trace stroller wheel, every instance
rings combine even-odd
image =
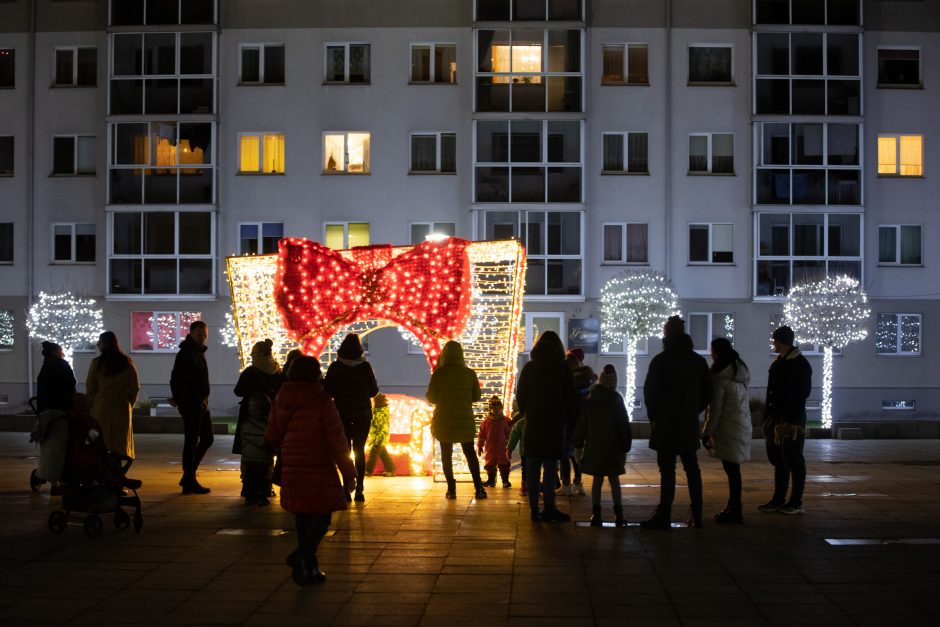
[[[134,529],[136,533],[140,533],[143,525],[143,518],[139,510],[137,510],[134,515],[133,520]]]
[[[97,537],[103,531],[103,523],[101,519],[96,513],[85,518],[84,525],[84,530],[86,535],[92,538]]]
[[[38,469],[33,469],[30,475],[30,487],[33,492],[38,492],[40,487],[45,481],[41,479],[38,475]]]
[[[113,518],[113,523],[116,528],[120,530],[126,530],[130,525],[131,521],[130,517],[124,510],[120,508],[114,511]]]
[[[63,511],[57,510],[50,513],[48,520],[48,527],[52,533],[61,533],[66,530],[68,519],[68,515]]]

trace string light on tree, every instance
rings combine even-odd
[[[95,344],[103,328],[102,313],[95,300],[76,296],[69,292],[61,294],[48,294],[41,291],[38,299],[29,310],[26,325],[30,337],[37,341],[49,341],[58,344],[62,347],[66,361],[72,364],[72,356],[75,349]]]
[[[219,330],[220,342],[223,346],[230,348],[238,348],[238,338],[233,315],[231,312],[226,312],[225,317],[225,325]]]
[[[671,316],[679,314],[677,295],[666,278],[660,273],[649,270],[624,272],[610,279],[603,288],[601,294],[601,332],[603,349],[607,350],[611,345],[622,341],[626,342],[627,365],[626,372],[626,405],[629,416],[632,421],[636,381],[636,352],[639,339],[661,334],[663,323]]]
[[[823,428],[830,428],[832,424],[832,395],[833,349],[841,349],[848,344],[866,338],[871,314],[866,294],[856,279],[843,275],[801,284],[791,288],[785,301],[783,315],[784,323],[792,328],[798,343],[819,344],[823,349],[824,363],[821,411]]]

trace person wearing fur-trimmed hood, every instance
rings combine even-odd
[[[242,372],[234,389],[235,395],[241,397],[240,407],[233,446],[233,453],[241,455],[242,494],[247,505],[257,504],[266,506],[271,490],[271,475],[273,468],[273,455],[265,440],[269,413],[273,400],[284,380],[280,366],[272,354],[273,340],[268,339],[255,343],[251,351],[251,364]]]

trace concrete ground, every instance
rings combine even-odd
[[[746,525],[658,531],[588,527],[590,497],[562,497],[559,505],[576,519],[566,524],[532,523],[518,492],[518,471],[513,471],[513,489],[491,488],[489,500],[474,502],[469,485],[460,484],[456,502],[443,499],[444,487],[426,478],[366,478],[366,503],[334,516],[334,533],[321,544],[320,561],[329,581],[303,590],[293,584],[283,558],[293,549],[292,519],[275,502],[263,509],[241,505],[237,457],[229,455],[231,436],[218,437],[203,466],[200,479],[214,490],[210,496],[181,496],[178,489],[180,436],[142,435],[136,439],[138,459],[130,475],[143,480],[144,532],[117,531],[106,517],[104,534],[91,540],[77,524],[61,535],[50,534],[45,521],[60,499],[28,491],[28,475],[36,463],[36,451],[22,433],[0,434],[0,625],[56,624],[435,625],[658,625],[798,625],[939,625],[940,613],[940,441],[808,441],[809,478],[804,516],[757,513],[756,507],[767,500],[772,484],[761,441],[754,442],[754,462],[744,466]],[[622,479],[628,520],[647,518],[658,499],[656,461],[642,440],[630,455],[627,474]],[[727,497],[721,464],[701,454],[708,514],[719,510]],[[680,485],[674,519],[684,521],[688,495]],[[612,518],[606,489],[604,515]]]

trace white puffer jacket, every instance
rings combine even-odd
[[[720,372],[711,374],[712,390],[712,399],[706,413],[703,436],[713,436],[715,445],[710,451],[711,455],[723,460],[736,463],[742,463],[750,460],[752,428],[747,388],[749,380],[749,371],[742,361],[738,361],[736,375],[731,364]]]

